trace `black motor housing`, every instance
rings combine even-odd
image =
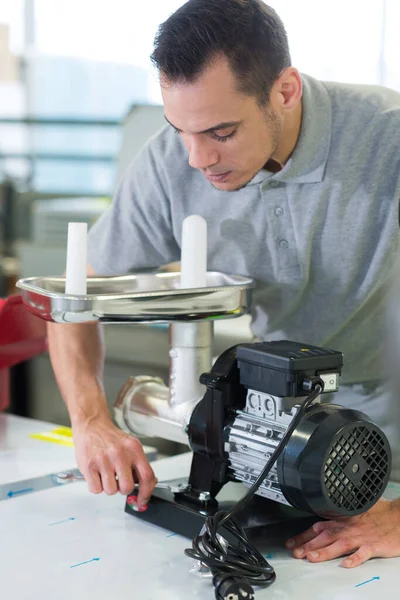
[[[280,487],[285,497],[291,505],[324,517],[345,516],[354,516],[365,512],[375,504],[383,494],[389,480],[391,465],[391,452],[387,438],[379,428],[363,413],[336,405],[324,404],[316,404],[309,409],[292,435],[277,464]]]

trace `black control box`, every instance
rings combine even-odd
[[[307,396],[310,392],[303,387],[303,382],[322,375],[324,379],[332,373],[332,391],[336,391],[333,382],[340,375],[343,364],[343,356],[340,352],[305,344],[284,340],[267,342],[238,345],[237,350],[237,361],[240,372],[240,383],[248,388],[280,397],[288,397]]]

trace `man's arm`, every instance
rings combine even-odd
[[[60,324],[48,323],[48,339],[50,356],[54,372],[62,395],[67,405],[71,421],[78,465],[87,482],[91,492],[98,493],[104,491],[108,494],[115,494],[118,490],[123,494],[128,494],[133,490],[135,481],[139,483],[138,506],[144,505],[152,493],[156,480],[153,472],[144,453],[141,443],[135,438],[123,432],[113,424],[109,413],[103,385],[104,347],[101,328],[99,324]],[[95,275],[92,268],[88,266],[88,275]]]
[[[374,557],[391,557],[400,556],[400,499],[392,501],[381,499],[372,509],[360,516],[315,523],[312,528],[290,540],[286,542],[286,547],[293,551],[294,558],[305,558],[312,562],[321,562],[337,558],[344,555],[350,555],[342,561],[341,566],[348,568],[355,567]]]

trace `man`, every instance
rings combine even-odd
[[[334,401],[366,411],[386,432],[394,450],[393,476],[400,478],[399,447],[400,417],[383,386],[379,357],[381,347],[386,286],[398,242],[398,203],[400,196],[400,94],[381,88],[322,83],[292,68],[284,26],[274,11],[259,0],[190,0],[160,27],[152,59],[159,71],[167,125],[146,147],[122,179],[112,205],[90,232],[88,274],[117,274],[179,260],[182,222],[187,215],[200,214],[208,221],[208,269],[253,276],[258,282],[252,316],[254,334],[261,339],[286,338],[342,350],[345,358],[341,395]],[[70,412],[78,462],[92,492],[129,493],[133,486],[133,473],[140,485],[138,505],[146,504],[156,481],[139,442],[116,428],[111,422],[102,385],[103,346],[97,325],[49,325],[49,342],[54,371]],[[400,555],[400,504],[381,501],[371,512],[360,518],[321,524],[289,543],[296,556],[318,561],[356,552],[342,565],[354,566],[373,556]]]

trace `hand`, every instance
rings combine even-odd
[[[286,542],[286,547],[292,551],[295,558],[306,558],[311,562],[320,562],[337,558],[343,555],[351,555],[339,565],[348,568],[355,567],[374,557],[391,557],[400,556],[400,501],[390,501],[381,499],[377,504],[364,514],[354,517],[346,517],[328,521],[315,523],[312,528]]]
[[[138,501],[138,507],[145,505],[150,497],[157,480],[151,467],[144,453],[143,448],[139,440],[125,433],[115,426],[108,415],[93,418],[74,424],[73,433],[78,465],[86,481],[91,492],[97,494],[103,491],[110,496],[119,492],[126,495],[133,491],[136,479],[139,484]]]

